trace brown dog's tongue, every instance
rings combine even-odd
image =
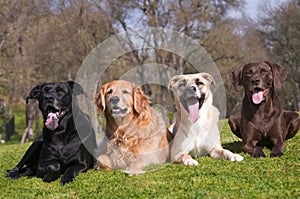
[[[55,130],[58,126],[58,124],[59,118],[57,113],[49,113],[46,120],[45,125],[49,130]]]
[[[254,104],[260,104],[263,100],[264,99],[264,95],[263,91],[254,91],[254,93],[252,95],[252,100]]]
[[[199,103],[198,99],[194,98],[192,98],[187,100],[187,104],[189,111],[189,115],[188,119],[189,119],[191,123],[194,123],[200,118],[199,113]]]

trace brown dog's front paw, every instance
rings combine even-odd
[[[278,147],[274,147],[273,146],[272,151],[270,155],[271,159],[273,157],[279,157],[283,155],[283,153]]]
[[[261,147],[255,147],[254,152],[253,150],[252,157],[255,158],[262,158],[260,157],[264,158],[266,157],[266,156]]]

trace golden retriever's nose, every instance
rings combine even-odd
[[[115,105],[116,104],[120,101],[120,98],[118,96],[114,96],[110,99],[110,103]]]

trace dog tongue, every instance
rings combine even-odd
[[[49,130],[55,130],[58,126],[58,120],[59,122],[58,114],[56,113],[49,113],[46,120],[45,125]]]
[[[193,123],[199,119],[200,118],[199,113],[199,103],[198,99],[194,98],[190,98],[192,99],[188,99],[187,102],[188,107],[189,111],[189,115],[188,119],[189,119],[191,123]]]
[[[260,104],[263,100],[263,91],[255,91],[252,95],[252,100],[254,104]]]

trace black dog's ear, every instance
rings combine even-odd
[[[275,63],[270,63],[272,62],[265,61],[266,65],[267,64],[271,67],[273,74],[274,82],[274,86],[277,88],[281,88],[284,80],[286,79],[287,75],[287,70],[282,66]]]
[[[230,80],[233,85],[235,90],[238,91],[241,89],[242,85],[243,77],[242,78],[242,73],[244,66],[243,64],[242,66],[235,68],[230,72],[229,77]]]
[[[83,94],[86,98],[87,96],[87,94],[83,89],[80,84],[77,83],[73,81],[68,81],[67,83],[72,90],[72,92],[75,96]]]
[[[38,85],[36,86],[30,91],[29,95],[25,98],[27,104],[29,101],[29,99],[38,99],[38,95],[39,96],[42,85]]]

